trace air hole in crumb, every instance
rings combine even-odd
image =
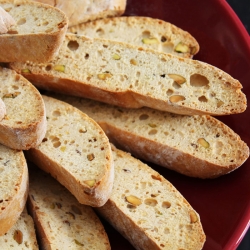
[[[52,115],[56,117],[57,117],[61,116],[61,112],[58,110],[54,110],[56,111],[53,111]]]
[[[170,208],[171,207],[171,203],[167,201],[166,201],[162,203],[162,207],[165,208]]]
[[[202,96],[201,96],[197,99],[201,102],[207,102],[208,100],[204,95]]]
[[[162,181],[162,179],[160,175],[156,176],[157,175],[151,175],[151,178],[155,180]]]
[[[20,19],[17,23],[17,25],[22,25],[26,23],[26,18],[24,18]]]
[[[148,30],[144,31],[143,30],[142,37],[146,38],[149,37],[150,37],[150,31],[146,31]]]
[[[43,24],[45,26],[46,26],[50,23],[48,21],[44,21]]]
[[[79,43],[76,41],[71,41],[73,40],[69,41],[67,47],[72,51],[76,51],[79,47]]]
[[[171,95],[175,92],[173,90],[169,89],[168,89],[166,93],[168,97],[169,96]]]
[[[177,84],[179,83],[173,82],[172,86],[176,89],[182,88],[181,87],[181,85]]]
[[[152,199],[145,199],[144,203],[149,206],[153,206],[152,207],[156,206],[158,202],[156,201],[158,200]]]
[[[55,141],[53,144],[54,147],[57,148],[61,145],[61,142],[59,141]]]
[[[145,114],[143,114],[139,116],[139,119],[142,120],[147,120],[149,117],[149,115]]]
[[[89,54],[87,52],[85,55],[85,59],[88,59],[89,58]]]
[[[79,133],[86,133],[88,131],[84,128],[85,129],[80,128],[79,131]]]
[[[192,76],[191,74],[190,81],[190,85],[194,87],[203,87],[208,86],[209,82],[209,81],[205,76],[198,74],[193,74]]]
[[[170,233],[170,229],[169,228],[165,228],[164,230],[164,234],[169,234]]]
[[[51,65],[47,65],[45,68],[46,71],[50,71],[52,68],[52,66]]]
[[[149,135],[153,135],[157,134],[158,130],[156,129],[151,129],[148,133]]]
[[[167,38],[164,36],[161,37],[161,42],[163,42],[163,43],[167,41]]]
[[[104,33],[103,29],[100,28],[96,30],[96,34],[97,32],[99,36],[102,36]]]

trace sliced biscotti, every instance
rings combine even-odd
[[[136,16],[124,16],[120,17],[117,17],[101,19],[90,22],[86,22],[69,28],[68,31],[79,35],[83,35],[89,37],[97,37],[126,43],[130,43],[140,47],[144,47],[184,57],[192,58],[199,50],[199,45],[195,38],[191,34],[172,24],[156,18]]]
[[[6,113],[6,108],[4,103],[0,97],[0,121],[3,119]]]
[[[25,150],[40,144],[46,132],[46,115],[44,102],[38,90],[26,79],[21,75],[12,70],[5,68],[0,68],[0,79],[1,83],[0,90],[0,98],[2,98],[6,107],[6,115],[0,122],[0,143],[14,149]]]
[[[0,144],[0,185],[0,235],[4,235],[17,221],[25,206],[26,201],[28,192],[28,170],[26,162],[24,155],[22,151],[14,150]]]
[[[71,249],[106,250],[110,250],[110,243],[104,228],[99,219],[91,207],[80,204],[70,192],[58,182],[49,175],[33,166],[30,170],[30,186],[28,200],[28,208],[30,213],[34,219],[36,229],[38,234],[39,246],[43,249]]]
[[[66,0],[68,1],[62,0],[35,0],[35,1],[43,3],[49,4],[62,10],[66,14],[69,19],[69,26],[71,26],[90,21],[102,18],[115,16],[119,16],[123,14],[126,8],[126,0],[97,0],[93,1],[85,0]]]
[[[48,122],[46,135],[41,144],[34,148],[30,149],[27,153],[27,157],[38,166],[45,171],[49,173],[70,191],[77,199],[80,203],[95,206],[102,206],[107,200],[111,193],[113,182],[113,164],[111,148],[107,137],[99,125],[89,117],[79,110],[64,102],[45,96],[43,96],[46,108],[47,118]]]
[[[169,249],[174,250],[187,249],[194,250],[202,249],[205,240],[205,236],[198,213],[194,210],[188,202],[178,191],[174,186],[158,173],[145,164],[134,158],[127,153],[113,148],[113,153],[115,168],[115,178],[114,185],[111,197],[104,206],[95,209],[101,215],[127,239],[131,242],[136,249],[150,250],[153,249]]]
[[[17,221],[9,231],[5,234],[1,236],[0,237],[0,243],[1,249],[6,249],[31,250],[36,250],[40,249],[38,247],[35,230],[34,226],[34,222],[30,215],[28,215],[26,207],[25,207],[23,211],[19,217]]]
[[[72,34],[67,34],[58,56],[53,60],[46,64],[24,63],[11,63],[10,67],[21,73],[31,81],[39,88],[85,97],[120,106],[134,108],[138,108],[144,106],[168,112],[193,115],[198,114],[204,114],[223,115],[243,112],[246,108],[246,98],[241,90],[242,86],[238,81],[219,69],[205,63],[186,58],[181,58],[173,55],[136,47],[128,44],[107,40],[95,38],[91,39],[85,37]]]
[[[16,0],[9,1],[1,0],[0,5],[4,10],[12,16],[16,23],[16,25],[11,26],[7,33],[0,36],[0,62],[9,62],[30,60],[36,62],[45,62],[52,59],[57,54],[66,33],[68,25],[68,20],[65,14],[58,9],[48,5],[30,1],[14,1]]]
[[[246,143],[230,128],[220,121],[210,116],[186,116],[153,110],[148,108],[134,109],[128,109],[117,107],[87,99],[71,97],[63,95],[56,95],[56,97],[76,107],[96,121],[103,129],[110,140],[118,147],[126,151],[130,152],[137,157],[192,177],[205,178],[214,178],[231,172],[239,167],[246,161],[249,156],[249,149]]]

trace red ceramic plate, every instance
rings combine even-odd
[[[198,41],[201,48],[199,53],[194,59],[200,60],[211,64],[225,71],[235,78],[239,80],[243,86],[243,92],[250,97],[250,40],[247,32],[241,22],[225,0],[140,0],[127,0],[127,9],[125,15],[133,15],[148,16],[161,19],[170,22],[191,33]],[[250,212],[250,160],[248,160],[237,170],[225,176],[212,180],[202,180],[186,177],[158,166],[151,165],[175,186],[183,195],[200,215],[203,226],[207,239],[203,250],[232,250],[237,248],[249,226]],[[218,118],[232,128],[250,146],[250,131],[248,122],[250,117],[250,108],[247,111],[241,114],[227,116]],[[125,239],[104,221],[111,243],[112,249],[117,250],[134,249]]]

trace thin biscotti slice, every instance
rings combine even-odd
[[[0,6],[8,13],[12,16],[16,23],[16,25],[11,26],[7,33],[0,36],[0,62],[5,62],[26,61],[28,60],[36,62],[46,62],[52,59],[57,53],[63,41],[68,25],[68,20],[65,14],[58,9],[51,6],[35,2],[29,1],[14,0],[10,1],[0,0]]]
[[[0,237],[0,243],[1,249],[10,250],[8,249],[29,250],[36,250],[40,249],[38,247],[35,230],[34,226],[34,222],[32,218],[27,212],[26,206],[23,211],[14,225],[7,233],[1,236]]]
[[[215,67],[206,63],[186,58],[181,58],[173,55],[136,47],[131,45],[114,41],[96,38],[90,39],[86,37],[71,34],[67,34],[58,56],[53,60],[46,64],[24,63],[11,63],[10,67],[21,73],[39,88],[88,98],[124,107],[137,108],[145,106],[164,111],[175,113],[192,115],[199,114],[225,115],[243,112],[246,108],[246,96],[241,92],[242,85],[235,79],[226,73]]]
[[[189,250],[195,250],[202,249],[206,237],[203,230],[199,215],[191,206],[185,198],[180,194],[176,188],[161,175],[145,164],[134,158],[127,153],[113,148],[113,153],[115,168],[115,178],[114,185],[111,197],[104,206],[95,209],[102,216],[127,239],[136,249],[151,250],[165,249],[178,250],[182,249]]]
[[[3,119],[6,113],[6,108],[4,103],[0,97],[0,121]]]
[[[69,32],[90,37],[97,37],[136,45],[136,46],[148,48],[184,57],[191,58],[199,52],[199,45],[195,38],[191,34],[172,24],[156,18],[136,16],[124,16],[120,17],[117,17],[101,19],[95,21],[83,23],[72,27],[67,30]]]
[[[46,132],[46,115],[44,102],[38,90],[26,79],[21,75],[12,70],[5,68],[0,68],[0,79],[1,83],[0,90],[0,98],[2,98],[6,107],[6,115],[0,122],[0,143],[14,149],[25,150],[40,144]]]
[[[47,118],[48,122],[46,135],[41,144],[31,149],[27,153],[27,157],[44,171],[49,173],[70,191],[77,199],[80,203],[93,206],[102,206],[107,200],[111,193],[113,182],[113,164],[111,148],[107,137],[99,125],[89,117],[74,107],[64,102],[45,96],[43,96],[46,108]]]
[[[76,107],[96,121],[102,128],[111,141],[118,147],[132,153],[133,155],[137,157],[192,177],[205,178],[214,178],[231,172],[239,167],[246,161],[249,156],[249,149],[247,145],[235,132],[222,122],[210,116],[185,116],[154,110],[148,108],[134,109],[128,109],[117,107],[87,99],[71,97],[63,95],[56,95],[56,97]]]
[[[126,0],[94,0],[96,1],[88,0],[56,0],[58,1],[52,0],[33,0],[39,2],[49,4],[62,10],[66,14],[69,19],[69,26],[71,26],[90,21],[102,18],[122,15],[125,11],[126,7]]]
[[[33,166],[30,170],[30,186],[28,200],[28,209],[34,220],[39,242],[40,249],[62,249],[73,250],[77,249],[100,250],[110,250],[110,243],[104,228],[99,219],[91,207],[80,204],[70,192],[58,182],[49,175]]]
[[[25,206],[26,201],[28,192],[28,170],[26,162],[24,155],[22,151],[14,150],[0,144],[0,185],[0,232],[0,236],[5,234],[17,221]]]

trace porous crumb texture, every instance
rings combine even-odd
[[[59,54],[54,60],[47,64],[21,63],[13,63],[9,66],[26,76],[29,79],[39,88],[43,88],[89,98],[125,107],[136,108],[144,106],[165,111],[182,114],[204,114],[223,115],[243,112],[246,108],[246,97],[241,91],[242,86],[239,82],[224,72],[208,64],[190,59],[177,57],[172,55],[135,47],[126,44],[108,40],[97,39],[89,39],[85,37],[80,37],[73,34],[67,34]]]
[[[13,227],[5,234],[1,236],[0,237],[0,245],[2,249],[10,250],[11,249],[16,249],[25,250],[29,249],[34,250],[39,250],[38,245],[37,243],[35,231],[33,219],[28,215],[26,208],[24,210]]]
[[[117,17],[101,19],[95,21],[83,23],[69,28],[68,32],[89,37],[96,37],[113,40],[126,43],[130,43],[139,46],[177,55],[183,57],[191,57],[199,52],[199,44],[191,34],[168,22],[161,20],[148,17],[123,16],[121,17]]]
[[[249,148],[233,130],[218,120],[210,116],[185,116],[154,110],[148,108],[134,109],[127,109],[117,107],[87,99],[70,97],[69,96],[57,95],[58,98],[78,108],[100,124],[110,139],[124,149],[144,159],[185,174],[198,177],[215,177],[229,172],[242,165],[249,156]],[[215,169],[210,168],[209,166],[215,164]],[[185,166],[185,171],[179,166]]]
[[[30,151],[32,157],[32,161],[37,162],[38,166],[50,173],[71,191],[77,198],[83,204],[99,205],[95,199],[102,203],[107,200],[112,188],[113,176],[113,163],[110,145],[107,137],[99,125],[86,115],[71,105],[49,97],[43,96],[46,108],[47,122],[47,131],[42,143]]]
[[[0,6],[13,17],[16,23],[5,36],[16,34],[29,34],[48,33],[52,33],[57,32],[60,28],[60,23],[65,22],[65,18],[61,12],[57,11],[53,8],[49,8],[39,4],[35,5],[26,1],[21,1],[14,3],[14,1],[0,1]]]
[[[88,0],[70,0],[66,1],[60,0],[57,1],[53,0],[35,0],[35,1],[49,4],[53,6],[62,10],[66,14],[69,19],[69,26],[77,25],[77,24],[89,21],[107,17],[116,16],[122,15],[124,13],[126,6],[126,0],[94,0],[96,1]]]
[[[134,245],[136,249],[170,249],[177,250],[184,249],[189,250],[202,249],[205,240],[205,236],[202,227],[199,216],[196,212],[179,192],[163,177],[146,165],[137,160],[126,153],[113,149],[115,168],[115,179],[113,191],[110,200],[102,207],[97,209],[104,217]]]
[[[41,246],[45,249],[73,249],[106,250],[110,249],[109,241],[105,231],[99,219],[94,212],[91,207],[79,204],[72,194],[51,177],[43,172],[36,169],[34,169],[30,176],[30,186],[28,203],[29,205],[29,209],[34,219],[39,237],[41,240]]]

